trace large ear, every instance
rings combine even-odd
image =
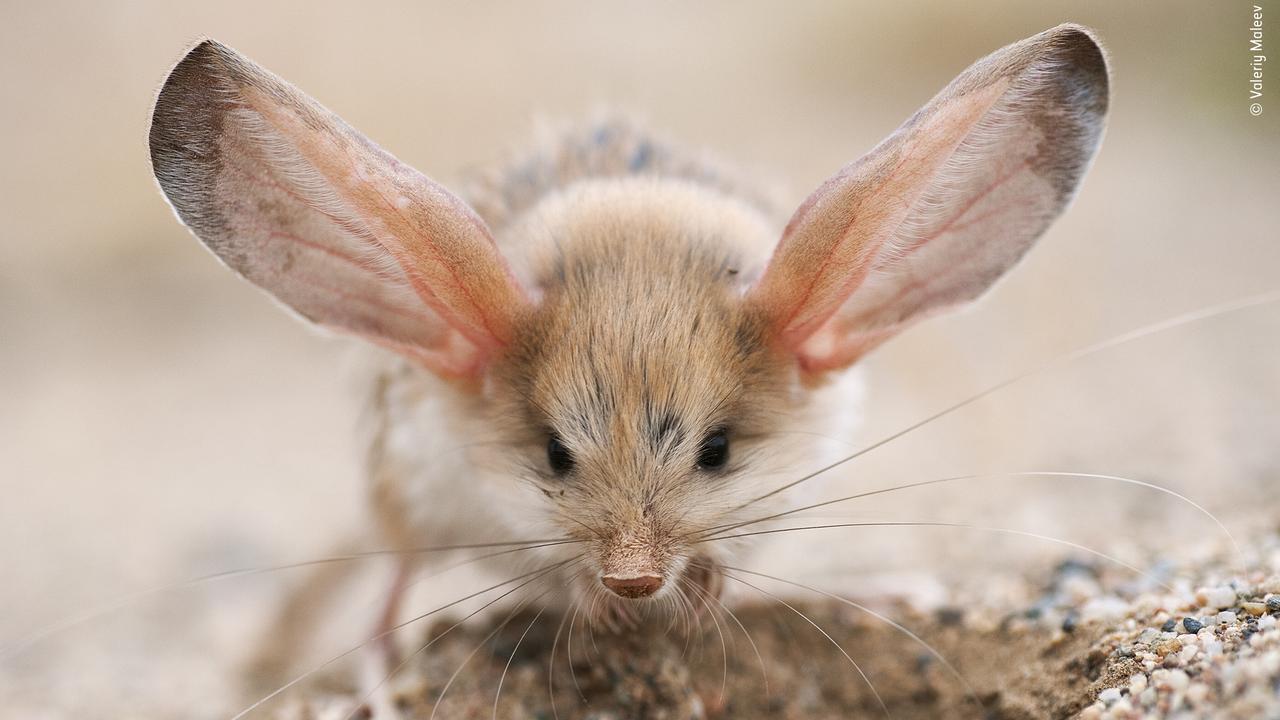
[[[511,338],[512,326],[528,303],[480,218],[455,196],[375,145],[306,95],[232,50],[211,40],[194,47],[170,73],[156,101],[149,138],[154,173],[181,220],[227,265],[311,321],[357,335],[410,356],[444,376],[471,376]]]
[[[976,298],[1018,260],[1070,201],[1099,144],[1108,104],[1108,71],[1103,51],[1085,28],[1064,24],[1004,48],[975,63],[877,147],[824,183],[794,214],[766,270],[747,296],[767,313],[782,344],[797,354],[804,369],[815,371],[845,366],[913,321],[948,306]]]

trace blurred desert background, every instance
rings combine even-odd
[[[1249,2],[1107,3],[922,2],[666,3],[23,3],[5,0],[0,33],[0,211],[0,643],[131,592],[213,571],[323,556],[366,524],[354,437],[361,394],[351,341],[320,337],[225,270],[178,224],[154,185],[147,158],[146,129],[154,91],[186,47],[205,35],[231,45],[302,88],[405,161],[448,184],[518,148],[538,118],[575,118],[601,106],[628,109],[684,145],[707,148],[777,188],[788,205],[875,143],[973,60],[1005,44],[1067,20],[1096,28],[1113,62],[1112,115],[1103,148],[1074,206],[1011,277],[970,311],[922,324],[868,358],[865,434],[833,443],[873,440],[977,390],[1076,348],[1172,316],[1280,287],[1280,75],[1269,78],[1262,117],[1247,112]],[[1047,470],[1118,474],[1160,484],[1192,496],[1242,535],[1280,511],[1280,306],[1271,304],[1151,337],[1030,379],[868,456],[839,473],[841,484],[862,487],[970,473]],[[290,577],[274,575],[157,597],[62,635],[0,665],[0,701],[37,716],[218,716],[233,664],[261,632]],[[1218,536],[1214,524],[1168,498],[1107,482],[990,481],[924,491],[827,515],[984,521],[1065,537],[1116,553],[1193,552]],[[969,534],[893,531],[838,536],[840,564],[795,575],[864,594],[887,593],[938,566],[977,577],[1061,556],[1063,548]],[[358,607],[347,638],[365,633],[371,607]],[[947,593],[945,572],[929,587]]]

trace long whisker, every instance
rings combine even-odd
[[[1244,557],[1239,544],[1218,517],[1188,497],[1171,489],[1137,479],[1113,475],[1056,471],[1021,471],[1015,472],[963,475],[915,482],[867,491],[804,506],[745,521],[707,529],[712,536],[739,528],[789,516],[801,512],[859,499],[917,488],[935,485],[984,479],[1050,477],[1062,477],[1103,480],[1137,486],[1168,495],[1190,506],[1213,521],[1233,545],[1237,558]]]
[[[1103,351],[1156,334],[1197,322],[1280,301],[1280,289],[1214,305],[1161,320],[1058,356],[1021,373],[987,387],[979,392],[934,413],[819,469],[743,503],[733,510],[739,510],[792,488],[881,447],[931,423],[1023,380]]]
[[[692,623],[689,618],[691,613],[689,609],[687,600],[681,592],[676,595],[680,600],[679,606],[681,615],[682,630],[685,640],[681,654],[681,659],[684,660],[687,656],[693,634],[691,628]]]
[[[402,549],[384,549],[356,552],[282,564],[225,570],[128,594],[89,610],[42,627],[0,649],[0,661],[6,660],[58,634],[138,603],[150,597],[192,588],[220,581],[330,564],[362,561],[381,557],[439,553],[473,549],[504,548],[508,549],[476,557],[465,562],[474,562],[500,555],[553,546],[583,542],[569,537],[537,540],[492,542],[436,546]]]
[[[415,658],[422,654],[436,642],[476,615],[514,593],[541,579],[574,561],[577,558],[571,558],[548,567],[542,572],[529,578],[455,622],[448,628],[423,644],[412,654],[402,660],[384,676],[380,682],[368,691],[364,698],[355,707],[345,720],[351,720],[357,708],[366,704],[382,685],[388,682]],[[436,703],[433,707],[433,712],[443,697],[444,691],[436,699]],[[517,608],[522,606],[523,602]]]
[[[689,585],[702,603],[707,613],[711,618],[717,630],[722,651],[722,684],[717,702],[717,706],[723,706],[727,688],[728,669],[727,664],[727,646],[722,626],[714,611],[707,600],[708,593],[695,585]]]
[[[585,618],[591,618],[598,617],[597,611],[602,595],[599,593],[592,593],[591,600],[584,615]],[[588,636],[593,651],[598,658],[600,653],[594,632],[594,626],[590,623],[586,623]]]
[[[253,703],[232,717],[231,720],[238,720],[297,684],[361,649],[371,643],[430,616],[501,587],[518,582],[536,574],[544,572],[568,561],[563,561],[536,569],[470,594],[398,624],[369,638],[299,675]]]
[[[675,593],[687,610],[688,621],[685,628],[686,638],[690,639],[696,635],[699,640],[691,664],[697,664],[701,659],[705,650],[706,639],[702,632],[702,626],[701,619],[683,587],[677,587]]]
[[[581,701],[585,705],[589,705],[589,701],[586,698],[577,679],[574,664],[572,646],[572,638],[575,624],[576,624],[581,606],[579,602],[575,601],[574,606],[573,616],[569,623],[568,632],[566,638],[566,655],[570,671],[572,681]]]
[[[485,637],[480,640],[464,658],[449,678],[434,701],[428,720],[433,720],[448,691],[470,661],[484,644],[488,642],[504,629],[525,605],[529,602],[530,598],[526,597],[521,599],[499,624],[492,629]],[[544,598],[551,590],[546,590],[534,600]],[[424,651],[431,643],[429,642],[418,651]],[[539,578],[534,578],[531,582]]]
[[[497,720],[499,701],[505,679],[507,675],[520,646],[525,638],[546,610],[545,605],[537,613],[519,637],[513,649],[504,666],[495,694],[492,717],[492,720]]]
[[[742,568],[725,566],[730,570],[772,580],[823,595],[867,614],[885,623],[904,634],[927,651],[944,666],[953,677],[962,684],[969,698],[980,708],[986,709],[976,691],[969,682],[940,652],[909,629],[888,617],[856,602],[820,589],[790,580]]]
[[[808,616],[780,597],[766,591],[754,584],[728,573],[723,573],[724,577],[733,580],[753,589],[765,596],[783,605],[820,632],[828,641],[832,643],[853,667],[868,687],[886,717],[890,716],[887,706],[869,678],[861,668],[836,640],[829,635],[826,631]]]
[[[723,536],[700,542],[706,542],[753,536],[812,530],[859,527],[930,527],[959,528],[1020,536],[1058,544],[1090,554],[1126,569],[1172,593],[1176,591],[1172,587],[1144,571],[1115,557],[1084,545],[1051,536],[1009,528],[983,526],[958,522],[934,521],[869,521],[825,524],[773,529],[754,531]]]
[[[702,593],[716,603],[739,628],[744,635],[757,658],[762,675],[763,684],[766,698],[770,696],[769,683],[767,671],[762,655],[752,637],[744,625],[737,616],[722,600],[708,592],[704,591]]]
[[[560,637],[570,613],[566,610],[563,614],[555,635],[549,656],[548,665],[548,696],[551,704],[554,720],[559,720],[557,704],[555,699],[554,684],[554,661]],[[571,585],[571,582],[566,584]]]

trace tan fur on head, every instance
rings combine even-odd
[[[566,532],[592,542],[601,573],[667,575],[689,556],[691,535],[717,522],[744,494],[743,478],[752,446],[767,435],[796,402],[794,365],[770,343],[764,320],[740,300],[762,259],[769,228],[757,212],[735,199],[690,183],[639,178],[582,183],[546,200],[521,226],[540,250],[534,277],[541,291],[538,306],[492,373],[494,408],[513,438],[523,438],[534,458],[544,451],[548,435],[558,435],[574,455],[575,468],[567,477],[555,477],[542,466],[531,475],[548,496]],[[717,430],[726,432],[736,457],[724,470],[698,470],[698,452],[705,438]]]

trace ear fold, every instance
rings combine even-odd
[[[457,197],[384,151],[304,94],[225,46],[207,40],[194,47],[171,72],[158,96],[150,132],[151,159],[158,182],[182,221],[230,267],[313,322],[358,335],[408,355],[445,376],[473,375],[487,356],[504,346],[527,301],[480,218]]]
[[[875,149],[828,180],[795,212],[763,276],[749,294],[771,320],[782,345],[796,352],[804,369],[815,371],[845,366],[915,320],[949,306],[976,298],[1021,257],[1070,201],[1100,142],[1109,99],[1106,57],[1087,30],[1065,24],[1009,46],[975,63]]]

